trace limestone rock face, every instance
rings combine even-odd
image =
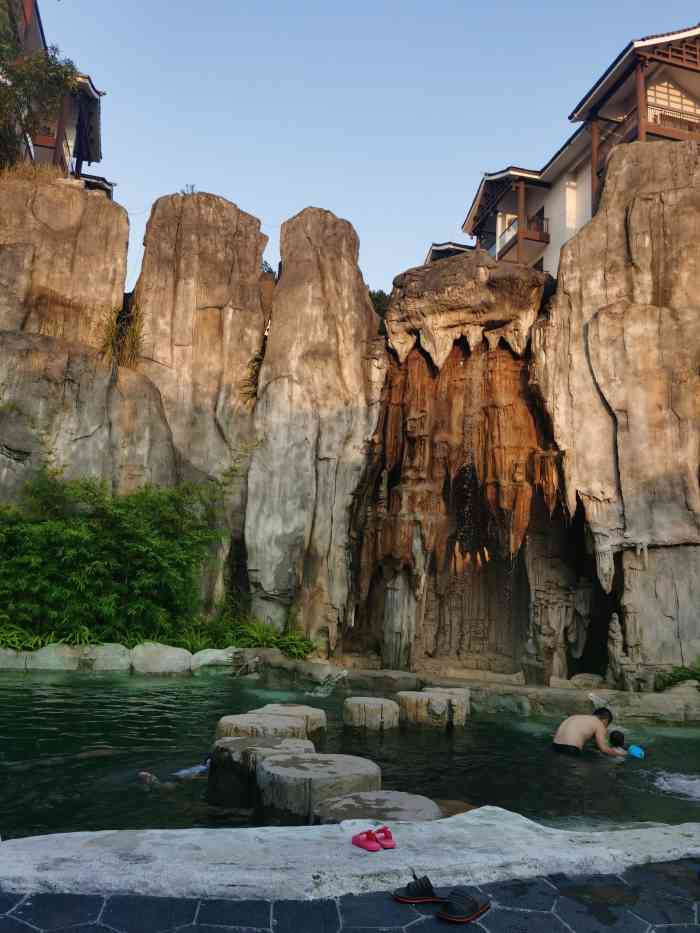
[[[204,193],[164,196],[155,203],[147,226],[143,264],[132,302],[143,319],[144,341],[138,368],[159,387],[176,447],[187,463],[203,474],[220,475],[232,466],[239,444],[250,439],[251,387],[244,384],[262,348],[265,325],[261,288],[261,260],[267,239],[260,231],[260,222],[225,199]]]
[[[5,174],[0,183],[0,330],[21,331],[58,337],[99,348],[102,343],[106,319],[117,314],[122,307],[126,269],[129,226],[126,210],[99,193],[86,191],[81,183],[58,179],[52,182],[23,180]]]
[[[697,612],[690,609],[690,593],[697,590],[697,546],[700,542],[700,494],[698,483],[700,448],[700,266],[697,257],[697,220],[700,209],[700,151],[695,143],[636,143],[616,148],[610,158],[601,205],[594,219],[562,249],[558,289],[547,316],[536,324],[533,333],[533,379],[551,417],[554,436],[562,452],[566,497],[571,515],[580,502],[596,558],[598,578],[607,593],[621,587],[625,659],[641,666],[678,663],[697,654],[700,629]],[[624,551],[617,573],[614,557]]]
[[[140,374],[122,368],[114,372],[95,351],[86,346],[36,334],[0,332],[0,500],[10,501],[42,463],[48,462],[63,469],[67,478],[91,476],[106,480],[115,491],[127,491],[147,482],[159,485],[172,485],[177,477],[175,453],[159,394],[153,385]]]
[[[414,669],[427,658],[458,659],[462,666],[517,673],[526,636],[527,584],[514,562],[530,526],[534,499],[539,495],[548,518],[560,500],[557,451],[534,394],[528,389],[528,362],[524,355],[530,328],[538,313],[546,280],[543,274],[520,266],[496,264],[486,252],[477,250],[406,272],[396,278],[386,319],[389,340],[397,355],[389,364],[379,423],[372,442],[363,495],[353,531],[358,540],[358,626],[347,635],[344,650],[381,650],[385,667]]]
[[[307,209],[281,226],[282,275],[274,291],[271,327],[259,380],[255,420],[256,443],[249,472],[246,541],[255,612],[261,617],[281,626],[288,606],[296,605],[308,633],[323,636],[334,646],[339,625],[353,617],[348,602],[350,587],[350,512],[365,466],[365,448],[376,426],[380,390],[384,379],[385,349],[374,342],[378,326],[358,264],[358,239],[350,224],[327,211]]]

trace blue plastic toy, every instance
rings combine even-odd
[[[635,745],[630,745],[627,750],[629,755],[636,758],[640,759],[644,759],[646,755],[645,751],[642,747]]]

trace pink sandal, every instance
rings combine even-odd
[[[385,849],[392,849],[396,848],[396,843],[391,832],[388,827],[383,826],[373,832],[381,847]]]
[[[368,830],[352,837],[352,844],[367,851],[372,852],[380,851],[382,847],[372,830]]]

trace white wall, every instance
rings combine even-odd
[[[553,183],[551,188],[546,192],[545,201],[545,216],[549,218],[549,229],[550,241],[543,254],[543,269],[556,277],[558,270],[560,251],[563,244],[577,231],[577,180],[575,175],[565,172]]]
[[[576,225],[577,230],[586,224],[592,218],[591,195],[591,162],[589,157],[578,167],[576,175],[577,198]]]

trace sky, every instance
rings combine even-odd
[[[264,257],[276,268],[280,224],[307,206],[323,207],[352,222],[360,237],[360,265],[369,287],[390,290],[392,279],[402,270],[422,263],[431,241],[464,240],[460,226],[483,173],[513,164],[540,169],[574,129],[567,116],[617,53],[633,38],[695,24],[700,18],[698,6],[689,0],[666,0],[662,5],[629,0],[587,0],[583,3],[524,0],[391,2],[356,0],[351,3],[261,0],[39,0],[47,41],[56,45],[107,94],[103,99],[103,161],[85,169],[117,181],[115,197],[130,214],[129,287],[139,274],[145,225],[154,200],[189,186],[223,196],[260,219],[269,241]]]

